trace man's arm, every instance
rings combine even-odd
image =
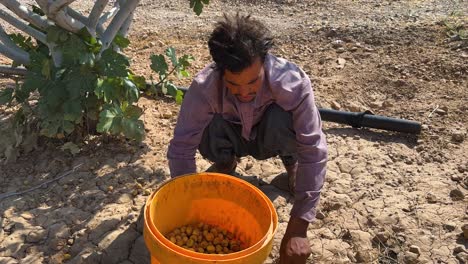
[[[195,154],[201,140],[204,128],[206,127],[213,117],[213,113],[211,106],[202,93],[202,89],[207,87],[201,87],[195,78],[190,86],[183,100],[174,132],[174,136],[170,142],[167,155],[171,176],[174,177],[189,173],[196,173]]]
[[[289,63],[281,63],[278,71],[282,73],[278,79],[274,82],[275,88],[275,99],[286,111],[292,111],[293,125],[296,134],[296,138],[298,155],[298,166],[295,187],[295,202],[291,212],[291,216],[302,219],[308,222],[312,222],[316,214],[315,209],[319,201],[320,194],[324,181],[326,171],[327,151],[326,138],[322,131],[321,119],[316,105],[310,80],[305,73],[296,66]]]

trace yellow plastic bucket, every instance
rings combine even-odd
[[[229,264],[260,264],[264,262],[270,253],[274,236],[277,230],[278,222],[277,213],[271,202],[265,194],[257,188],[249,183],[228,175],[216,173],[200,173],[186,175],[172,179],[162,185],[148,198],[144,211],[144,237],[146,245],[150,252],[152,264],[218,263]],[[191,251],[177,246],[163,236],[180,226],[200,222],[219,227],[236,234],[240,240],[247,244],[247,248],[238,252],[227,254],[205,254]]]

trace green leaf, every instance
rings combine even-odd
[[[101,74],[110,77],[128,77],[128,72],[127,67],[129,66],[129,62],[127,58],[123,55],[117,52],[112,49],[106,49],[102,54],[101,58],[97,64],[99,68]]]
[[[146,81],[144,77],[143,76],[139,76],[130,74],[128,78],[136,85],[139,90],[145,90],[146,88]]]
[[[45,16],[45,14],[40,7],[39,7],[35,5],[31,5],[32,7],[32,11],[37,14],[41,16]]]
[[[115,90],[116,85],[119,85],[117,81],[117,80],[111,78],[110,78],[103,79],[99,79],[95,91],[95,95],[100,99],[102,98],[106,103],[110,103],[117,97],[116,88]]]
[[[81,104],[80,100],[68,100],[68,101],[64,103],[63,109],[64,111],[64,115],[63,119],[69,121],[73,122],[80,121],[82,116],[82,111]]]
[[[126,78],[124,78],[123,83],[126,90],[125,91],[126,99],[131,103],[135,102],[138,100],[139,96],[139,92],[137,87],[133,82]]]
[[[80,152],[80,148],[75,144],[72,142],[68,142],[63,145],[62,144],[61,150],[64,151],[68,150],[73,155],[75,155],[79,153]]]
[[[177,90],[178,90],[177,88],[173,83],[169,82],[166,84],[167,90],[167,94],[168,94],[174,98],[176,98],[177,94]]]
[[[124,117],[126,118],[133,119],[137,119],[141,116],[143,112],[142,109],[137,106],[131,105],[127,107],[124,112]]]
[[[198,16],[202,13],[203,7],[203,2],[202,4],[201,0],[195,0],[195,2],[193,8],[193,9],[197,16]]]
[[[52,43],[57,43],[60,37],[60,35],[62,31],[61,29],[55,26],[49,26],[46,31],[47,33],[46,38],[47,42]]]
[[[119,35],[116,35],[113,42],[120,48],[123,49],[128,47],[130,43],[130,41],[122,35],[118,34]]]
[[[182,77],[189,77],[190,75],[188,71],[186,70],[183,70],[179,71],[179,72]]]
[[[184,95],[182,91],[181,90],[177,90],[177,93],[175,99],[177,104],[180,104],[178,105],[182,104],[183,99],[183,95]]]
[[[48,80],[51,79],[51,61],[49,60],[44,60],[42,64],[42,70],[41,72],[44,77]]]
[[[115,112],[115,108],[107,108],[109,109],[104,109],[99,115],[99,121],[97,125],[97,131],[101,133],[105,132],[109,132],[112,126],[114,119],[117,115],[118,114],[116,110]]]
[[[75,129],[74,124],[68,121],[64,121],[62,126],[63,130],[66,134],[71,134],[74,130]]]
[[[166,54],[170,59],[172,63],[173,67],[177,67],[178,64],[176,54],[176,50],[172,47],[170,47],[166,49]]]
[[[6,89],[0,92],[0,105],[2,105],[7,104],[11,102],[13,98],[13,93],[14,89],[12,88],[6,88]]]
[[[163,55],[159,54],[160,55],[151,55],[150,60],[151,58],[151,69],[153,70],[160,75],[165,75],[168,70],[168,66]]]
[[[69,36],[68,32],[66,32],[62,31],[61,33],[60,31],[59,37],[59,41],[61,42],[65,42],[69,37]]]
[[[123,133],[127,138],[133,139],[139,142],[141,142],[144,138],[145,133],[143,121],[139,120],[127,119],[123,119],[122,121]]]
[[[195,60],[193,56],[191,55],[183,55],[183,56],[179,58],[179,65],[183,70],[190,66],[193,61]]]

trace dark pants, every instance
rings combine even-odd
[[[268,107],[259,123],[251,129],[257,132],[255,139],[248,141],[241,136],[242,130],[241,125],[234,124],[227,121],[222,118],[221,114],[215,114],[207,128],[205,128],[199,148],[201,155],[213,162],[218,163],[227,163],[236,157],[241,157],[249,155],[259,160],[267,159],[279,155],[283,162],[286,166],[294,164],[297,160],[297,154],[296,139],[292,119],[292,114],[284,110],[276,104],[273,104]]]

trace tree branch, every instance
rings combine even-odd
[[[29,62],[29,54],[26,52],[22,50],[17,50],[7,46],[2,43],[0,43],[0,54],[2,54],[9,58],[18,63],[27,65]]]
[[[29,26],[25,23],[12,16],[3,10],[0,9],[0,18],[4,20],[18,29],[37,39],[39,41],[45,44],[47,44],[46,38],[45,34]]]
[[[83,15],[79,12],[70,7],[67,7],[66,10],[67,14],[71,17],[79,21],[84,24],[87,24],[87,17]]]
[[[137,6],[139,2],[139,0],[127,0],[127,2],[122,6],[120,8],[116,15],[107,28],[103,35],[102,40],[103,45],[101,51],[101,52],[108,48],[115,36],[127,19],[135,9]]]
[[[50,17],[54,18],[58,15],[59,11],[63,10],[66,7],[76,0],[57,0],[54,2],[49,6],[48,13],[50,16]]]
[[[128,32],[130,28],[133,19],[134,13],[135,12],[131,12],[130,14],[121,27],[119,31],[119,34],[123,36],[123,37],[127,37]]]
[[[0,42],[1,42],[6,46],[8,47],[19,51],[19,50],[23,51],[20,47],[16,46],[18,45],[12,41],[9,35],[5,32],[4,28],[0,25]]]
[[[44,29],[48,28],[48,23],[47,19],[44,18],[30,10],[25,6],[20,4],[20,3],[15,0],[0,0],[1,5],[2,4],[14,13],[19,17],[26,21],[27,21],[32,24],[39,28]]]
[[[97,0],[91,11],[90,15],[89,15],[87,24],[89,28],[95,31],[96,31],[96,26],[97,26],[101,15],[105,8],[108,3],[109,0]]]
[[[25,76],[27,73],[27,69],[26,69],[22,67],[13,67],[6,65],[0,65],[0,72],[1,74],[10,75]]]
[[[56,22],[56,24],[65,29],[71,32],[78,33],[78,31],[85,27],[85,24],[84,24],[68,15],[64,10],[60,10],[52,20]]]

